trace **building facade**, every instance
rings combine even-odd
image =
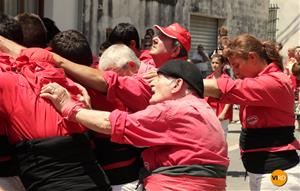
[[[283,48],[280,53],[285,58],[287,58],[287,50],[296,46],[300,46],[300,1],[298,0],[270,0],[271,5],[278,7],[277,14],[276,38],[276,41],[281,43],[283,46]]]
[[[190,30],[192,37],[192,50],[193,52],[198,44],[202,44],[208,52],[215,49],[217,45],[217,41],[218,29],[222,26],[226,26],[229,31],[229,36],[234,36],[243,33],[249,33],[254,35],[259,38],[263,39],[267,38],[266,34],[269,10],[269,0],[180,0],[84,0],[84,6],[85,14],[83,15],[84,19],[83,28],[84,33],[89,37],[93,49],[99,47],[99,43],[105,41],[108,31],[120,22],[128,22],[134,24],[138,29],[142,39],[146,30],[156,24],[163,26],[169,25],[174,22],[178,22]]]
[[[250,33],[261,39],[266,39],[269,10],[269,0],[62,0],[58,1],[48,0],[29,0],[25,1],[19,0],[0,0],[1,10],[12,14],[16,14],[20,8],[24,11],[32,10],[34,12],[53,19],[61,30],[72,29],[77,29],[83,32],[88,38],[92,48],[96,53],[101,43],[105,41],[108,34],[115,25],[121,22],[128,22],[134,24],[138,30],[142,39],[147,28],[151,28],[154,24],[165,26],[174,22],[178,22],[190,30],[192,38],[192,50],[193,52],[198,44],[202,44],[207,51],[211,51],[217,47],[217,41],[218,29],[222,26],[228,27],[230,37],[243,33]]]

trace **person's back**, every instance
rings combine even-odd
[[[54,67],[52,57],[46,57],[47,50],[33,48],[23,51],[18,59],[18,63],[15,67],[19,72],[15,74],[14,70],[0,73],[0,78],[6,82],[1,84],[1,95],[0,93],[1,115],[4,117],[9,116],[10,127],[7,130],[10,143],[15,145],[15,152],[20,171],[20,177],[27,190],[64,190],[72,188],[76,190],[98,190],[100,189],[109,190],[109,184],[103,172],[101,172],[95,160],[88,137],[85,135],[86,129],[78,124],[66,122],[63,118],[55,109],[52,105],[40,98],[39,92],[43,85],[55,81],[67,87],[75,95],[82,93],[72,82],[66,78],[62,70]],[[28,59],[33,53],[42,55],[38,58],[43,58],[44,60],[35,61]],[[97,181],[96,179],[90,177],[97,177]],[[81,152],[81,155],[76,155]]]

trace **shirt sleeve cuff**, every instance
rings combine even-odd
[[[227,99],[227,97],[231,94],[227,94],[235,87],[235,81],[233,79],[229,78],[218,78],[217,80],[217,84],[219,89],[221,92],[222,93],[220,98],[218,99],[221,101],[223,101]]]
[[[113,142],[120,143],[124,143],[123,139],[124,137],[125,127],[126,123],[126,119],[127,113],[119,110],[116,110],[112,111],[109,117],[109,118],[111,125],[111,141]]]
[[[226,93],[227,86],[228,82],[228,79],[226,78],[218,78],[217,81],[218,88],[219,88],[222,94]]]

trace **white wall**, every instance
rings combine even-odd
[[[74,29],[79,30],[78,17],[78,0],[74,1],[75,0],[44,0],[44,16],[50,18],[55,21],[56,24],[61,31],[67,30],[70,29]]]
[[[282,55],[285,59],[287,55],[287,49],[295,46],[300,45],[300,1],[298,0],[270,0],[270,4],[277,4],[279,8],[278,11],[278,17],[279,19],[277,24],[277,28],[278,30],[276,34],[277,40],[277,42],[281,42],[283,44],[283,48],[281,52]]]

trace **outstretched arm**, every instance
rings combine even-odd
[[[0,35],[0,51],[8,54],[12,56],[13,57],[17,57],[20,53],[22,49],[24,49],[26,48]]]
[[[204,96],[206,97],[210,97],[219,98],[221,96],[221,92],[219,88],[218,89],[217,81],[214,79],[203,79],[204,87]]]
[[[82,103],[74,100],[72,100],[71,96],[67,90],[63,87],[56,83],[50,83],[42,88],[40,96],[47,99],[51,100],[55,107],[62,115],[65,118],[72,121],[77,122],[90,129],[97,132],[105,134],[111,134],[111,125],[109,119],[110,112],[91,110],[84,108]]]
[[[82,84],[89,87],[97,90],[102,92],[106,92],[107,90],[107,84],[103,76],[103,71],[86,66],[78,64],[77,64],[62,57],[54,53],[53,52],[53,57],[56,63],[59,67],[63,68],[66,73],[71,76]]]
[[[67,74],[71,76],[82,84],[102,92],[106,92],[107,90],[107,86],[106,82],[103,77],[103,71],[86,66],[74,63],[62,57],[55,53],[53,53],[53,57],[57,65],[58,66],[64,69]],[[0,51],[1,51],[10,55],[14,57],[16,57],[20,54],[22,50],[26,48],[0,35]]]

